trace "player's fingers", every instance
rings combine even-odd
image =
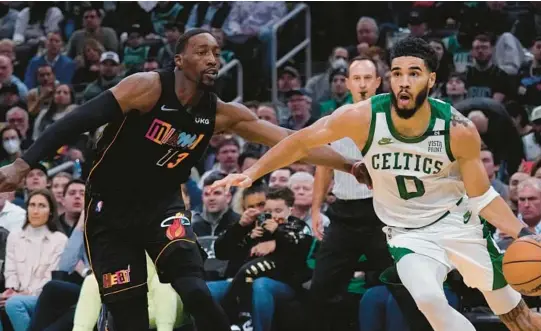
[[[239,186],[243,188],[246,188],[251,186],[251,179],[247,177],[245,178],[241,181],[240,180]]]

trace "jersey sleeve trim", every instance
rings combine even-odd
[[[452,110],[450,105],[449,107],[446,115],[445,122],[445,136],[444,141],[445,139],[445,145],[446,153],[450,161],[453,162],[455,161],[455,158],[453,154],[452,155],[451,144],[450,126],[451,120],[451,114]]]
[[[369,134],[365,144],[362,150],[361,151],[361,155],[362,153],[363,157],[367,154],[372,143],[375,131],[377,116],[377,109],[379,105],[377,103],[373,102],[371,104],[371,118],[369,130]]]

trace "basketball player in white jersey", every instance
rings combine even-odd
[[[480,158],[480,137],[474,125],[448,104],[426,97],[436,81],[437,56],[428,43],[418,38],[407,38],[396,43],[391,52],[391,83],[392,93],[373,97],[368,101],[341,107],[331,115],[290,136],[271,149],[257,162],[242,174],[230,175],[216,185],[245,187],[272,170],[288,165],[305,156],[310,149],[347,137],[355,141],[365,159],[364,164],[353,167],[353,172],[373,187],[375,212],[385,224],[389,248],[395,260],[400,278],[435,331],[474,331],[474,327],[465,317],[448,305],[442,285],[448,272],[455,268],[461,273],[466,284],[481,291],[495,314],[513,331],[528,331],[541,330],[541,315],[531,312],[519,294],[506,283],[501,271],[500,254],[484,227],[482,217],[499,229],[515,238],[532,234],[513,214],[505,202],[491,186]],[[369,176],[362,170],[366,166]]]

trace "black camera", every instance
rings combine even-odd
[[[258,226],[262,226],[265,221],[272,218],[272,215],[269,213],[262,213],[257,216],[257,224]]]

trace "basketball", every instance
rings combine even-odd
[[[532,236],[527,236],[516,240],[510,245],[505,253],[503,260],[503,273],[509,285],[522,294],[528,296],[541,296],[541,241]]]

